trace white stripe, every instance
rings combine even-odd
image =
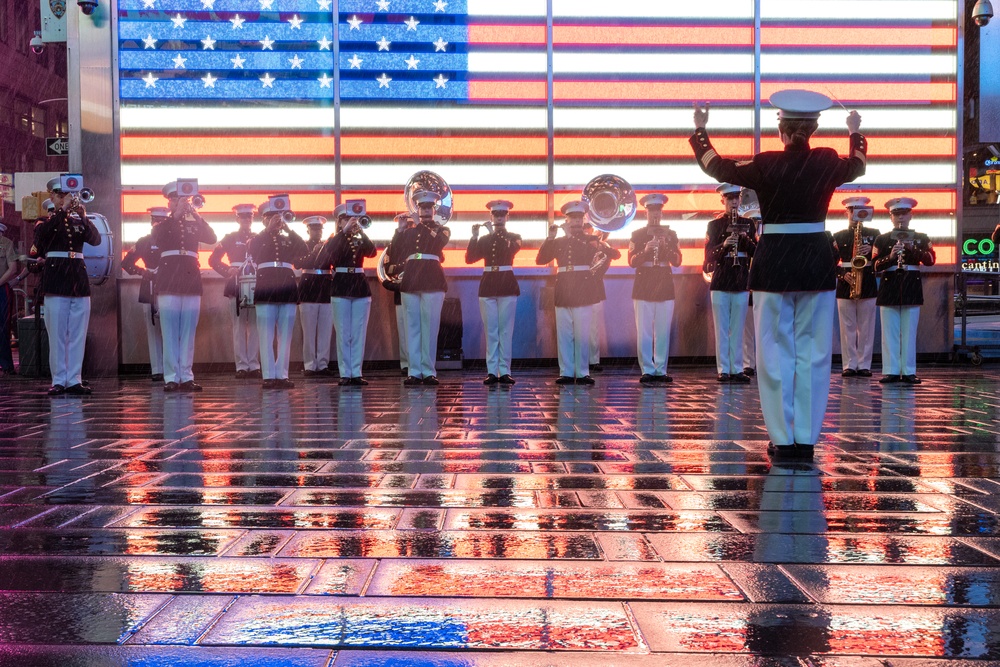
[[[123,107],[120,111],[121,129],[194,129],[267,128],[274,127],[294,129],[299,128],[334,128],[334,113],[332,108],[249,108],[239,109],[217,108],[172,108],[168,107],[148,108]]]
[[[692,154],[691,162],[660,164],[626,164],[609,166],[598,164],[564,164],[556,163],[554,175],[557,187],[565,185],[582,186],[599,174],[611,171],[626,180],[634,186],[640,185],[669,184],[681,183],[693,185],[717,184],[716,181],[702,172]]]
[[[865,175],[852,183],[856,185],[902,184],[919,185],[940,185],[954,186],[956,179],[956,165],[948,163],[920,163],[916,164],[875,162],[869,161]]]
[[[740,18],[751,18],[753,14],[753,0],[714,0],[710,3],[686,2],[682,0],[616,0],[612,2],[605,0],[553,0],[553,17],[598,17],[650,19],[661,18],[701,18],[707,21],[718,21],[721,16],[727,19]]]
[[[956,20],[957,6],[955,0],[823,0],[761,0],[761,14],[763,19],[829,19],[855,21],[867,19],[882,19],[896,21],[902,18],[907,20],[924,19]]]
[[[182,173],[187,178],[197,178],[202,186],[219,186],[223,185],[252,186],[267,184],[272,187],[299,186],[311,186],[318,185],[333,189],[334,177],[334,166],[332,162],[318,162],[310,164],[250,164],[233,162],[225,164],[173,164],[163,165],[123,164],[121,170],[122,186],[154,186],[174,180]]]
[[[475,51],[468,54],[468,68],[470,72],[477,73],[539,73],[543,74],[547,72],[547,55],[543,52],[487,52]]]
[[[618,74],[622,72],[645,74],[706,74],[749,75],[753,73],[754,64],[752,52],[746,53],[701,53],[694,55],[687,53],[592,53],[569,51],[556,51],[553,60],[553,71],[558,74],[573,73]],[[470,65],[473,60],[470,54]]]
[[[851,105],[851,109],[856,109],[862,117],[862,132],[869,130],[954,130],[956,121],[955,108],[931,109],[888,108],[875,108]],[[847,114],[837,106],[821,115],[819,123],[821,129],[842,130],[845,134],[845,151],[846,149],[846,130],[845,121]],[[778,126],[777,110],[764,108],[761,117],[763,129],[776,130]],[[716,110],[712,109],[709,129],[715,126],[715,118]]]
[[[547,13],[546,0],[505,0],[501,3],[494,0],[467,0],[467,13],[471,16],[539,16],[544,17]]]
[[[906,74],[954,75],[957,67],[957,57],[953,54],[924,55],[878,54],[857,54],[823,53],[802,54],[765,53],[761,55],[761,69],[762,77],[777,74],[813,74],[826,76],[839,75],[857,76],[862,75]]]
[[[342,128],[346,130],[358,128],[439,129],[443,127],[459,129],[547,129],[546,108],[492,107],[439,108],[402,107],[355,107],[344,105],[341,111]]]
[[[681,108],[588,108],[558,107],[554,108],[554,125],[555,129],[591,129],[603,131],[612,128],[621,130],[634,129],[679,130],[686,133],[693,132],[692,107]],[[749,106],[744,108],[712,108],[710,115],[710,130],[753,130],[753,108]],[[777,119],[773,125],[777,128]]]
[[[380,164],[368,162],[356,163],[343,163],[342,168],[342,183],[347,187],[363,186],[375,184],[400,184],[400,189],[418,171],[427,169],[436,172],[452,186],[461,185],[471,185],[487,187],[498,185],[543,186],[547,184],[547,172],[545,164],[502,165],[480,164],[436,164],[431,160],[425,162],[410,164]]]

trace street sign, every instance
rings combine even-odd
[[[62,137],[48,137],[46,140],[46,155],[50,157],[66,156],[69,152],[69,145],[68,138]]]

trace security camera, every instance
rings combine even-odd
[[[98,4],[98,0],[77,0],[77,4],[79,5],[81,11],[86,15],[92,15],[96,11]]]
[[[983,27],[987,25],[994,16],[993,9],[990,0],[978,0],[975,5],[972,11],[972,18],[978,26]]]
[[[36,33],[30,41],[30,47],[33,54],[37,55],[41,55],[44,51],[46,46],[42,39],[40,35]]]

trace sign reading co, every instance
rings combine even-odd
[[[993,255],[997,249],[995,243],[989,238],[980,239],[972,238],[967,238],[962,245],[962,251],[964,255],[971,256],[975,255],[988,256]]]
[[[52,137],[50,138],[46,138],[46,155],[50,157],[66,156],[69,152],[69,142],[67,138],[63,137]]]

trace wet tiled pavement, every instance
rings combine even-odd
[[[769,463],[756,386],[720,386],[708,369],[677,370],[673,386],[643,387],[624,369],[604,373],[595,387],[555,387],[550,372],[522,371],[514,388],[486,388],[474,372],[444,377],[440,387],[404,388],[388,374],[362,389],[306,380],[284,393],[210,376],[201,395],[166,395],[143,380],[97,380],[94,397],[48,399],[42,384],[19,378],[0,388],[0,665],[313,667],[619,665],[862,667],[1000,664],[1000,372],[987,367],[926,369],[924,385],[911,389],[834,376],[827,432],[812,463]]]

